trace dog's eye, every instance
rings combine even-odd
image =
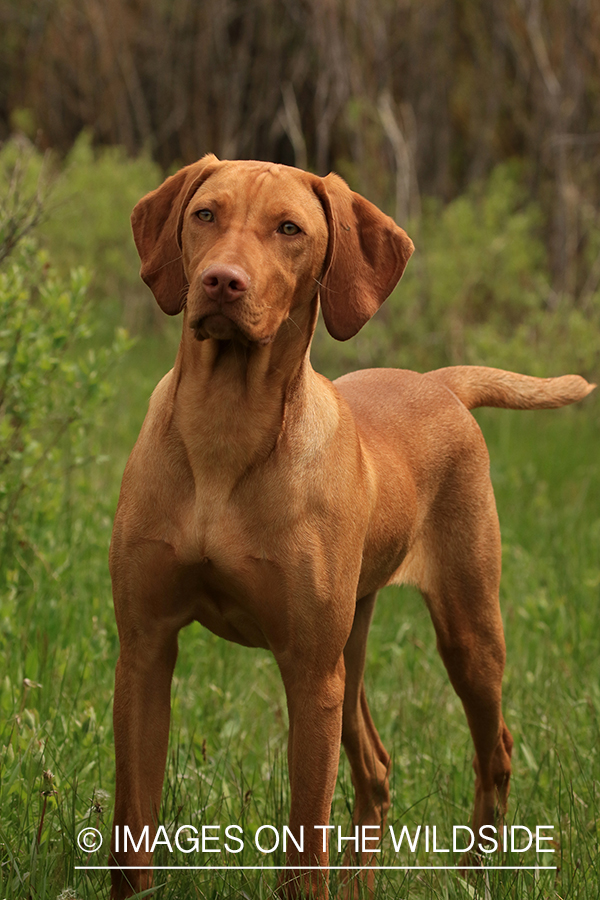
[[[206,222],[210,222],[214,220],[214,216],[211,210],[207,209],[202,209],[196,212],[196,216],[202,221]]]
[[[290,221],[285,221],[278,227],[278,232],[288,236],[291,236],[299,233],[301,229],[294,223]]]

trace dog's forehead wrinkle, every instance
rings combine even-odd
[[[308,182],[297,177],[298,172],[292,168],[278,164],[247,161],[241,164],[241,172],[236,168],[225,165],[210,176],[199,189],[195,198],[200,199],[204,193],[218,206],[248,210],[248,214],[263,213],[282,218],[305,215],[316,215],[321,223],[325,223],[326,218],[321,204]]]

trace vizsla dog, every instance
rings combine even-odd
[[[131,218],[143,277],[166,314],[184,313],[182,337],[174,368],[160,381],[124,475],[110,555],[120,645],[114,705],[117,782],[114,824],[135,836],[157,828],[169,733],[171,683],[180,629],[195,620],[230,642],[271,649],[281,671],[289,712],[290,829],[297,837],[304,826],[304,851],[289,843],[285,890],[292,897],[326,897],[328,853],[323,840],[336,779],[341,742],[348,756],[355,790],[354,823],[383,827],[389,805],[389,758],[371,719],[363,684],[367,635],[378,589],[390,584],[412,583],[420,588],[433,620],[439,651],[465,710],[475,748],[474,830],[494,822],[507,806],[512,740],[500,710],[505,648],[499,604],[500,538],[486,447],[470,409],[481,406],[530,409],[562,406],[583,398],[593,387],[577,375],[542,380],[483,367],[453,367],[423,374],[389,369],[354,372],[332,383],[311,369],[309,350],[320,304],[327,329],[338,341],[353,337],[394,289],[414,248],[405,232],[333,174],[323,178],[289,167],[254,161],[234,162],[207,156],[173,176],[138,203]],[[118,849],[112,833],[113,897],[126,897],[151,885],[151,858],[144,845]],[[371,850],[347,861],[367,865],[374,859]]]

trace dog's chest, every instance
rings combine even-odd
[[[290,585],[296,582],[302,566],[298,551],[298,543],[288,522],[267,511],[267,504],[254,497],[254,502],[237,502],[214,484],[206,484],[180,512],[176,526],[166,538],[173,548],[178,565],[186,571],[186,590],[193,617],[219,636],[245,645],[271,647],[285,622],[285,607]],[[273,598],[267,605],[265,598]]]
[[[184,568],[190,616],[221,637],[246,645],[275,648],[287,645],[299,631],[317,634],[334,603],[346,602],[353,606],[359,573],[364,528],[350,512],[342,521],[336,514],[326,528],[323,521],[332,512],[323,491],[307,485],[307,479],[274,474],[253,487],[252,477],[233,491],[213,482],[196,483],[195,496],[182,506],[166,540],[173,548],[177,565]],[[346,538],[341,548],[335,538],[339,526]]]

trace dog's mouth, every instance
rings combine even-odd
[[[195,318],[190,324],[196,339],[200,341],[210,338],[222,341],[226,341],[235,340],[246,345],[249,343],[249,339],[236,323],[222,313],[214,313]]]
[[[261,346],[271,343],[275,334],[260,338],[254,338],[250,336],[230,318],[222,313],[213,313],[197,317],[189,323],[196,340],[202,341],[210,338],[221,341],[234,341],[246,346],[255,343]]]

